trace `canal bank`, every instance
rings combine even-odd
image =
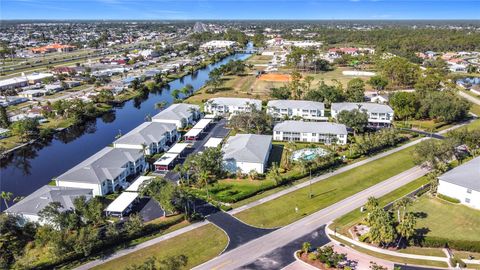
[[[137,97],[124,103],[117,107],[110,113],[105,114],[98,118],[78,126],[74,126],[54,135],[52,140],[37,142],[11,153],[5,158],[1,160],[0,169],[0,190],[11,192],[16,196],[26,196],[43,185],[48,184],[50,180],[64,172],[111,143],[119,133],[124,134],[142,123],[145,119],[158,113],[155,104],[162,101],[168,105],[174,101],[170,91],[181,88],[188,84],[193,85],[195,92],[202,87],[208,79],[208,75],[211,70],[233,60],[242,60],[248,58],[250,54],[236,53],[191,74],[173,81],[156,93],[149,93],[145,96]],[[3,201],[0,205],[0,210],[4,210]]]

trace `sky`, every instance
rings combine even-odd
[[[320,19],[358,19],[373,20],[414,19],[480,19],[480,0],[327,0],[195,0],[56,0],[0,0],[0,19],[81,19],[94,20],[99,19],[110,20],[142,19],[151,20],[178,19],[183,20],[218,19],[291,19],[305,19],[309,20]]]

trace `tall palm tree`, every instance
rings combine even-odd
[[[13,195],[13,193],[12,192],[8,192],[2,191],[1,193],[1,197],[4,201],[5,204],[7,208],[9,207],[8,203],[11,199]]]
[[[413,213],[405,213],[402,219],[399,223],[397,227],[397,232],[399,233],[400,237],[398,244],[399,245],[402,239],[408,240],[410,238],[414,235],[415,231],[416,222],[416,218]]]
[[[400,224],[402,217],[404,217],[406,213],[406,208],[413,203],[409,197],[403,197],[395,202],[393,206],[397,211],[397,219]],[[402,212],[403,210],[403,214]]]

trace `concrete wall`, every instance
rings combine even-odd
[[[480,192],[473,190],[469,193],[467,192],[467,188],[463,187],[447,182],[440,180],[437,192],[446,196],[458,199],[463,204],[473,208],[480,209]],[[470,199],[470,202],[467,202],[466,199]]]

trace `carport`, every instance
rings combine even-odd
[[[167,171],[171,169],[175,164],[175,162],[179,154],[170,153],[166,153],[163,155],[157,160],[154,164],[156,170],[159,171]]]
[[[137,192],[123,192],[113,202],[109,204],[105,210],[107,216],[111,216],[122,217],[130,212],[132,206],[137,199],[139,195]]]

